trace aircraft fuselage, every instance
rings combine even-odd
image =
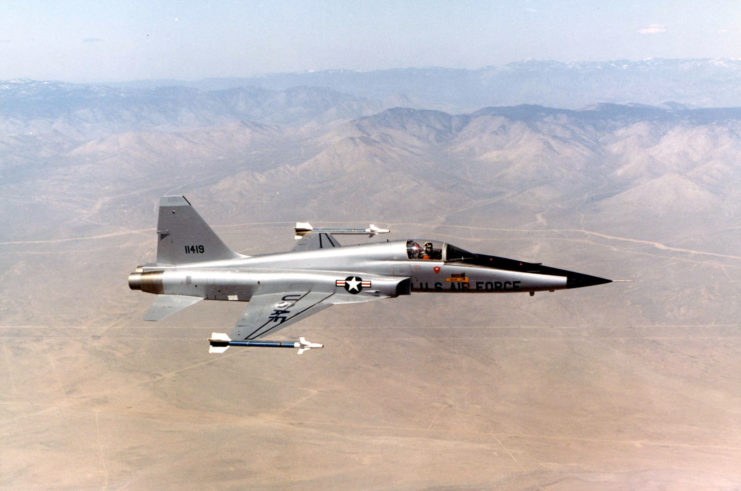
[[[168,266],[164,265],[146,266],[130,276],[131,288],[156,293],[196,296],[212,300],[248,300],[255,291],[269,289],[271,284],[315,285],[326,291],[334,288],[338,293],[357,294],[378,292],[380,287],[385,297],[414,292],[464,293],[530,292],[561,289],[603,283],[610,280],[525,262],[489,256],[471,254],[469,258],[454,260],[423,258],[409,259],[407,240],[314,250],[281,253],[217,261]],[[346,288],[344,282],[350,277],[359,279],[360,285]]]
[[[158,295],[144,317],[147,321],[159,321],[202,300],[217,300],[249,302],[230,334],[214,332],[209,340],[211,353],[223,353],[229,346],[296,347],[299,354],[323,345],[302,339],[292,342],[259,340],[263,337],[335,304],[356,303],[396,297],[414,292],[477,293],[530,292],[580,287],[606,283],[610,280],[532,263],[468,252],[440,241],[413,239],[342,247],[331,233],[349,235],[365,234],[372,236],[390,231],[372,225],[364,229],[315,229],[308,223],[298,223],[294,230],[297,240],[293,251],[250,257],[234,252],[215,234],[183,195],[161,197],[157,227],[157,259],[155,263],[138,267],[128,278],[129,288]]]

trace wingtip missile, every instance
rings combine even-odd
[[[298,349],[297,355],[300,355],[311,349],[320,349],[324,347],[323,344],[310,342],[303,337],[296,341],[251,340],[237,341],[233,340],[225,333],[219,333],[213,332],[209,340],[209,353],[214,354],[223,354],[230,346],[253,347],[284,348],[294,348]]]
[[[216,354],[220,354],[225,352],[229,348],[231,340],[227,334],[223,333],[219,333],[213,332],[209,341],[210,346],[209,349],[209,353]]]
[[[294,238],[298,240],[311,233],[326,233],[338,235],[367,235],[371,238],[379,234],[386,234],[390,233],[390,229],[381,228],[372,223],[366,228],[315,228],[308,222],[296,222],[294,229]]]
[[[325,345],[318,343],[314,343],[307,341],[304,337],[300,337],[298,342],[294,344],[298,349],[297,355],[300,355],[307,351],[311,349],[322,349]]]
[[[370,224],[368,229],[366,229],[366,231],[369,235],[369,237],[372,237],[378,234],[385,234],[390,233],[390,229],[386,229],[380,228],[373,224]]]
[[[294,230],[296,235],[294,236],[295,240],[300,240],[304,236],[312,232],[314,227],[308,222],[296,222]]]

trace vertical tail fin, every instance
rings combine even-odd
[[[198,262],[222,260],[243,257],[227,247],[195,210],[184,196],[165,196],[160,199],[157,231],[158,237],[157,264],[184,264]]]

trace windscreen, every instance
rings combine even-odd
[[[474,254],[447,243],[446,250],[446,261],[464,261],[473,258]]]

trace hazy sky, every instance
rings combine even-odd
[[[692,0],[624,1],[577,0],[427,1],[336,1],[228,1],[184,0],[116,1],[105,0],[7,1],[0,2],[0,79],[24,78],[75,81],[109,81],[158,78],[191,79],[339,68],[366,70],[414,66],[436,66],[473,68],[535,58],[568,61],[661,58],[741,58],[741,0],[715,1]]]

